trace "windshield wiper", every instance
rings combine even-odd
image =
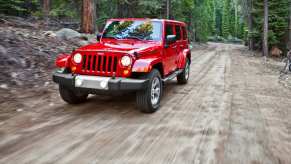
[[[143,41],[145,40],[136,36],[128,36],[126,37],[124,38],[127,39],[137,39]]]
[[[112,38],[118,40],[120,39],[114,36],[103,36],[103,38]]]

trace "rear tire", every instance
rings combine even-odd
[[[160,102],[162,94],[162,83],[161,76],[159,71],[155,69],[154,68],[151,72],[144,77],[145,79],[149,79],[149,81],[145,89],[136,93],[136,99],[137,105],[140,111],[144,113],[153,113],[157,111],[160,106]]]
[[[64,101],[70,104],[79,104],[85,102],[87,99],[88,95],[87,93],[83,93],[77,92],[72,89],[69,89],[68,87],[61,85],[59,85],[59,91],[60,95]]]
[[[182,73],[181,73],[177,76],[177,80],[178,84],[187,84],[188,82],[188,81],[190,74],[190,61],[187,57],[186,64],[186,65]]]

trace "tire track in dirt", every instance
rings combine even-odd
[[[143,138],[149,135],[151,136],[152,131],[155,131],[155,127],[150,128],[147,126],[142,127],[142,126],[134,130],[132,130],[136,132],[127,138],[120,144],[121,146],[120,146],[115,149],[115,153],[112,153],[112,159],[113,157],[117,159],[120,155],[120,159],[123,155],[130,154],[130,155],[127,156],[138,156],[134,154],[131,154],[130,153],[131,151],[135,152],[139,151],[139,149],[143,150],[143,154],[146,154],[151,151],[151,146],[155,145],[157,144],[159,140],[156,140],[150,143],[150,145],[145,145],[147,146],[147,150],[141,149],[138,144],[136,149],[134,144],[129,150],[124,153],[121,153],[124,147],[123,145],[130,145],[125,142],[131,143],[134,138],[138,137]],[[163,116],[158,116],[164,118],[168,117],[167,112],[168,114],[167,110],[169,110],[169,104],[165,104],[161,107],[160,111],[166,114]],[[164,120],[158,119],[154,119],[156,120],[159,121],[153,124],[159,124]],[[207,60],[200,61],[201,63],[205,63],[204,61],[207,63],[208,59]],[[140,160],[145,160],[144,157],[140,157]],[[167,134],[167,130],[163,133],[166,135]],[[171,99],[176,99],[179,97],[174,97]],[[135,143],[138,143],[136,144],[143,142],[141,141]],[[84,152],[83,152],[84,155],[88,153]],[[165,102],[169,102],[172,100],[169,100]],[[167,108],[164,108],[163,106],[167,106]],[[211,56],[208,58],[212,58]],[[162,137],[160,136],[160,138],[164,138]],[[82,154],[79,156],[83,156]],[[136,162],[136,158],[134,161]],[[128,160],[127,162],[129,162]],[[145,135],[142,135],[143,134]]]
[[[135,109],[135,96],[131,94],[117,97],[91,97],[88,103],[77,106],[66,105],[57,97],[48,100],[57,102],[55,106],[40,106],[46,104],[43,102],[31,112],[12,118],[0,126],[0,130],[5,136],[0,142],[0,163],[90,163],[122,163],[126,164],[147,163],[223,163],[227,164],[238,163],[287,163],[291,161],[288,153],[291,149],[291,139],[290,110],[283,110],[291,105],[290,96],[282,98],[287,92],[281,89],[272,76],[262,73],[261,66],[254,64],[258,59],[249,58],[242,53],[243,46],[210,43],[207,49],[194,51],[192,56],[191,71],[191,77],[188,85],[180,86],[173,81],[167,84],[161,105],[161,109],[156,113],[151,115],[143,115]],[[31,114],[39,120],[22,125],[26,121],[18,119],[29,119]],[[277,101],[273,103],[264,100]]]
[[[232,56],[232,66],[233,68],[231,72],[233,76],[232,80],[231,89],[233,91],[232,98],[232,109],[230,120],[230,128],[229,135],[225,144],[225,156],[224,163],[231,163],[236,162],[239,157],[243,163],[254,163],[275,164],[279,162],[273,155],[270,151],[268,147],[268,134],[264,117],[262,115],[260,107],[255,92],[250,92],[250,86],[255,84],[258,79],[252,74],[259,72],[256,68],[251,66],[246,59],[239,55],[234,55],[236,56]],[[246,77],[241,79],[241,76]]]
[[[46,126],[44,128],[38,129],[36,130],[42,135],[36,135],[33,133],[30,135],[29,135],[26,137],[27,139],[20,137],[19,140],[12,142],[6,146],[6,148],[10,147],[10,151],[9,149],[4,149],[6,150],[6,154],[5,152],[0,153],[4,156],[14,151],[24,147],[25,149],[22,150],[17,152],[19,153],[14,155],[17,156],[23,154],[23,152],[26,152],[34,147],[38,147],[37,146],[38,142],[40,143],[41,143],[49,138],[54,138],[54,134],[59,133],[61,133],[62,129],[68,129],[73,126],[77,125],[77,121],[70,122],[76,117],[72,117],[70,118],[65,118],[65,120],[59,124]],[[106,125],[104,128],[105,129],[111,126],[115,123],[110,122],[107,127]],[[83,105],[82,108],[90,108],[90,107],[92,104],[89,105],[87,103],[84,107]],[[130,117],[131,113],[130,111],[128,116],[123,115],[123,117]],[[36,143],[32,144],[34,145],[30,145],[28,144],[33,143],[33,141],[39,141]],[[93,121],[92,124],[99,123],[101,123],[97,121]],[[46,135],[48,134],[44,132],[48,132],[53,133],[50,135]],[[53,145],[57,145],[63,141],[60,141]],[[200,58],[202,56],[200,53],[198,58]],[[31,160],[32,162],[34,158],[31,158]],[[51,151],[50,150],[49,148],[47,152]],[[21,142],[18,144],[17,146],[17,142]],[[31,157],[33,155],[27,155]],[[72,107],[75,108],[80,108],[78,107]],[[14,144],[14,150],[13,148],[12,144],[13,146]],[[38,146],[42,146],[41,144]],[[109,113],[113,112],[111,111],[112,112],[107,112]],[[122,120],[122,119],[123,118],[119,119]],[[104,111],[106,110],[105,108]],[[30,146],[25,146],[28,145]],[[51,130],[50,128],[51,126]],[[11,148],[12,146],[12,150]]]
[[[173,106],[173,108],[168,108],[167,111],[163,108],[162,111],[169,112],[169,115],[165,116],[162,120],[159,121],[158,125],[159,125],[156,129],[150,130],[150,136],[155,136],[158,130],[159,131],[164,131],[163,135],[161,136],[157,136],[158,139],[148,147],[146,152],[143,153],[147,155],[147,156],[142,158],[141,160],[143,161],[147,161],[148,163],[155,162],[169,162],[174,161],[171,159],[175,158],[175,151],[173,150],[171,155],[168,155],[169,151],[163,152],[167,155],[164,156],[169,156],[166,161],[160,161],[157,159],[161,156],[155,156],[155,152],[159,150],[162,145],[158,144],[164,142],[162,141],[166,139],[169,137],[176,137],[172,135],[178,130],[174,129],[174,130],[167,126],[167,124],[170,124],[169,126],[173,125],[174,123],[171,124],[171,121],[177,122],[174,120],[179,120],[180,119],[176,117],[181,115],[176,115],[178,114],[175,108],[179,107],[180,109],[181,110],[186,109],[184,105],[185,103],[186,105],[189,98],[188,98],[191,93],[190,91],[188,94],[183,94],[182,100],[179,99],[179,104],[173,103],[173,105],[166,105],[169,106]],[[196,83],[199,83],[205,76],[209,71],[211,67],[207,67],[203,66],[202,68],[204,68],[203,71],[199,71],[199,74],[196,76],[194,82],[192,79],[189,85],[191,86]],[[216,56],[214,53],[210,55],[209,56],[207,64],[211,64],[210,65],[214,63],[216,58]],[[189,136],[186,137],[190,137],[189,134],[192,134],[191,130],[186,130],[184,129],[188,135]],[[188,90],[192,90],[195,86],[193,86]],[[177,127],[183,127],[176,124],[175,125]],[[203,87],[200,87],[199,91],[202,90]],[[184,134],[179,134],[180,137],[184,136],[182,135]],[[192,72],[191,78],[192,76],[194,77]],[[192,68],[192,70],[196,70],[194,69]]]

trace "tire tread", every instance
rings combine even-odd
[[[152,81],[154,77],[158,76],[160,79],[161,81],[161,77],[159,71],[157,69],[153,69],[150,73],[144,76],[143,78],[149,79],[149,82],[147,86],[144,90],[137,92],[136,97],[136,102],[139,110],[144,113],[153,113],[157,111],[159,107],[159,102],[156,106],[152,106],[150,98],[151,97],[149,89],[150,91],[151,87],[151,81]],[[159,96],[162,96],[162,85],[161,88],[161,95]]]
[[[66,102],[70,104],[79,104],[85,102],[87,100],[88,94],[79,95],[75,95],[77,94],[72,90],[62,85],[59,85],[59,90],[61,98]]]

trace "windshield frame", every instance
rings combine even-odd
[[[102,33],[101,40],[102,41],[104,39],[122,40],[129,40],[146,41],[155,42],[159,42],[163,41],[163,21],[158,20],[154,20],[150,19],[149,20],[145,19],[115,19],[111,19],[107,21]],[[150,21],[152,23],[159,23],[160,29],[159,28],[159,33],[160,35],[158,39],[151,39],[135,38],[135,36],[131,37],[120,38],[116,37],[104,37],[106,31],[109,25],[113,22],[119,22],[117,21],[122,22],[130,21],[137,22],[143,22]]]

